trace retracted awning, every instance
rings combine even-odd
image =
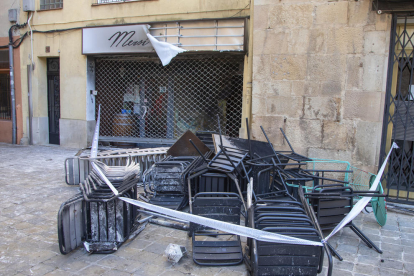
[[[372,7],[374,11],[377,11],[382,13],[403,12],[409,12],[413,11],[414,13],[414,1],[412,0],[373,0]]]

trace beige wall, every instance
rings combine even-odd
[[[331,1],[313,0],[280,1],[254,0],[253,60],[253,105],[252,110],[254,139],[264,139],[258,126],[263,125],[270,134],[272,142],[280,148],[287,148],[278,129],[282,127],[296,150],[311,157],[348,160],[355,165],[364,167],[369,170],[374,170],[378,163],[382,125],[391,16],[385,14],[379,15],[371,10],[371,0],[350,1],[346,0]]]
[[[8,10],[11,9],[17,9],[18,11],[18,21],[17,23],[21,23],[19,21],[19,5],[20,5],[19,1],[9,0],[1,0],[0,3],[0,37],[8,37],[8,32],[10,27],[14,24],[16,24],[13,22],[12,24],[8,19]],[[12,35],[17,35],[19,31],[15,31]],[[24,18],[22,22],[26,22]]]
[[[211,18],[225,18],[235,16],[245,16],[249,14],[249,0],[210,1],[204,0],[184,0],[178,1],[162,0],[142,1],[101,5],[92,5],[93,0],[65,0],[63,9],[34,12],[32,23],[33,29],[41,31],[79,27],[168,21]],[[87,145],[86,98],[87,89],[86,74],[86,56],[81,54],[81,30],[72,30],[72,31],[43,34],[34,32],[33,39],[34,60],[35,66],[32,85],[33,93],[33,116],[39,122],[44,122],[47,115],[46,57],[60,57],[61,111],[61,133],[71,133],[71,129],[62,129],[77,126],[82,134],[73,138],[67,137],[61,138],[62,146],[83,147]],[[21,59],[22,77],[27,75],[27,66],[30,62],[30,39],[26,39],[21,48]],[[34,131],[38,134],[37,143],[43,144],[49,141],[40,134],[46,131],[44,123],[37,123]],[[25,76],[21,85],[24,92],[23,99],[27,99],[27,92],[28,86]],[[28,117],[28,104],[27,100],[23,104],[24,119]],[[20,12],[20,19],[23,23],[27,17],[27,12]],[[36,9],[40,9],[40,0],[36,0]],[[24,121],[25,136],[27,137],[26,119]],[[45,46],[50,46],[50,53],[45,52]]]

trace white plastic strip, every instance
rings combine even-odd
[[[164,66],[168,65],[173,58],[178,54],[187,51],[172,44],[166,42],[162,42],[157,39],[150,34],[148,28],[149,30],[149,26],[148,25],[147,32],[147,36],[161,61],[163,65]]]
[[[112,184],[109,180],[96,164],[92,161],[91,163],[93,168],[98,174],[103,181],[108,185],[112,192],[116,195],[120,194],[119,193],[115,187]]]
[[[100,116],[100,105],[99,105],[97,122],[96,125],[92,143],[91,154],[91,158],[95,158],[97,157],[98,145],[99,136]],[[108,179],[105,175],[100,169],[94,162],[93,159],[91,163],[93,169],[97,172],[100,177],[109,187],[114,194],[117,195],[119,194],[117,190]]]
[[[247,186],[247,208],[250,209],[252,205],[253,186],[253,178],[251,177],[249,182]]]
[[[233,234],[247,237],[266,242],[290,244],[302,245],[317,246],[324,246],[321,242],[310,241],[308,240],[296,238],[278,234],[250,228],[220,221],[183,212],[177,211],[154,205],[142,202],[128,198],[119,197],[124,201],[139,207],[156,212],[164,214],[168,216],[195,223],[213,228],[222,231]]]
[[[97,120],[94,134],[92,143],[91,154],[91,158],[95,158],[97,157],[98,145],[99,135],[100,117],[100,109],[101,105],[99,105],[98,112],[98,116]]]
[[[351,210],[348,214],[334,229],[323,241],[324,242],[328,241],[328,239],[334,235],[344,227],[356,217],[365,207],[368,204],[372,197],[364,197],[358,201]],[[381,178],[384,171],[390,155],[392,151],[394,148],[398,148],[397,144],[394,142],[376,177],[370,189],[370,191],[376,191]]]

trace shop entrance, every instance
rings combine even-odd
[[[59,131],[60,107],[60,93],[59,64],[59,58],[51,58],[47,60],[47,66],[48,104],[48,112],[49,134],[49,144],[60,144]]]
[[[187,57],[176,57],[169,65],[164,67],[157,57],[104,57],[96,58],[96,89],[98,93],[96,99],[96,104],[101,104],[101,119],[100,134],[103,139],[115,141],[141,141],[174,140],[180,137],[186,130],[197,131],[217,131],[217,114],[220,116],[223,134],[238,137],[241,124],[243,81],[243,55],[198,55]]]
[[[386,102],[383,126],[382,146],[380,158],[381,164],[394,141],[399,147],[399,149],[394,149],[390,157],[388,165],[382,180],[386,187],[390,197],[388,201],[395,201],[405,203],[414,204],[414,59],[414,17],[410,17],[393,15],[392,31],[386,95]]]

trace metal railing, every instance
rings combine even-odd
[[[104,4],[115,3],[132,2],[138,2],[143,0],[93,0],[93,4]]]
[[[151,27],[150,30],[152,34],[156,33],[158,30],[163,32],[159,35],[154,35],[154,37],[167,43],[168,38],[173,38],[177,41],[168,41],[170,43],[179,47],[185,48],[186,47],[215,47],[209,50],[219,50],[219,47],[237,47],[233,51],[240,51],[244,50],[244,24],[240,20],[231,25],[218,25],[222,21],[214,20],[214,26],[192,26],[186,22],[181,22],[176,22],[176,26],[170,26],[166,24],[162,27]],[[189,38],[198,38],[196,39],[214,38],[214,43],[205,43],[198,41],[193,41],[197,43],[193,43],[189,44],[180,42],[184,39],[188,39]],[[208,31],[212,31],[208,34],[186,35],[185,32],[191,30]],[[219,39],[228,39],[231,38],[236,38],[236,43],[220,42]],[[227,32],[223,34],[218,34],[222,30]],[[183,27],[185,23],[188,25]],[[173,34],[170,34],[172,30]]]

